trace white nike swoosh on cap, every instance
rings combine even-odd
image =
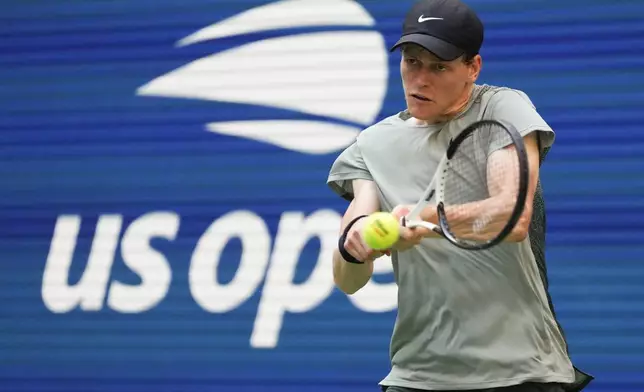
[[[433,20],[443,20],[443,18],[437,17],[424,17],[424,15],[421,15],[418,20],[419,23],[422,23],[426,21]]]

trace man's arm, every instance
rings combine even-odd
[[[539,131],[534,131],[523,138],[527,154],[529,173],[527,195],[523,212],[506,241],[517,242],[521,242],[527,237],[532,217],[534,197],[539,179],[540,157],[539,144],[537,139]],[[491,176],[491,178],[496,178],[498,182],[491,182],[490,187],[492,196],[500,196],[504,194],[515,198],[518,181],[516,177],[509,179],[509,183],[500,183],[499,178],[503,178],[503,176]],[[513,146],[497,152],[490,158],[504,161],[512,160],[516,161],[516,154]],[[511,163],[501,163],[496,166],[501,168]],[[510,149],[509,153],[503,154],[503,153]],[[509,204],[513,206],[514,202]]]
[[[345,293],[350,295],[356,292],[368,282],[373,272],[373,260],[383,254],[369,249],[363,242],[360,234],[364,219],[360,219],[350,229],[345,242],[345,249],[364,264],[350,263],[344,260],[337,248],[333,252],[333,272],[335,285]],[[373,181],[365,180],[353,180],[354,197],[342,218],[340,230],[340,236],[349,223],[358,216],[371,214],[380,210],[379,200],[376,185]]]
[[[488,174],[490,194],[490,198],[477,202],[460,205],[454,208],[446,207],[447,219],[450,223],[450,227],[457,237],[479,240],[484,240],[488,239],[500,231],[507,221],[514,208],[518,181],[516,176],[501,175],[497,176],[490,172]],[[520,218],[510,234],[504,241],[517,242],[523,241],[527,236],[532,215],[534,195],[539,177],[539,150],[537,140],[537,132],[533,132],[524,137],[528,159],[529,171],[529,181],[525,207]],[[514,147],[510,146],[495,152],[491,155],[488,164],[489,170],[502,170],[515,164],[517,154],[513,152]],[[437,212],[435,206],[428,206],[420,213],[420,218],[426,221],[437,223]],[[480,231],[474,231],[475,221],[484,216],[489,223]]]

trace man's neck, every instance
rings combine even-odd
[[[446,121],[455,117],[461,114],[467,107],[471,97],[473,93],[474,86],[472,84],[466,88],[466,92],[463,95],[460,100],[459,100],[449,109],[441,116],[443,117],[442,121]]]

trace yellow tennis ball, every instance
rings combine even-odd
[[[385,250],[391,248],[397,241],[399,237],[399,223],[393,214],[382,212],[377,212],[365,217],[366,221],[363,227],[363,239],[370,248],[376,250]]]

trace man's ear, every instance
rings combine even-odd
[[[478,55],[474,56],[470,64],[469,65],[469,77],[471,82],[474,83],[478,78],[480,74],[482,67],[482,58],[481,56],[477,54]]]

